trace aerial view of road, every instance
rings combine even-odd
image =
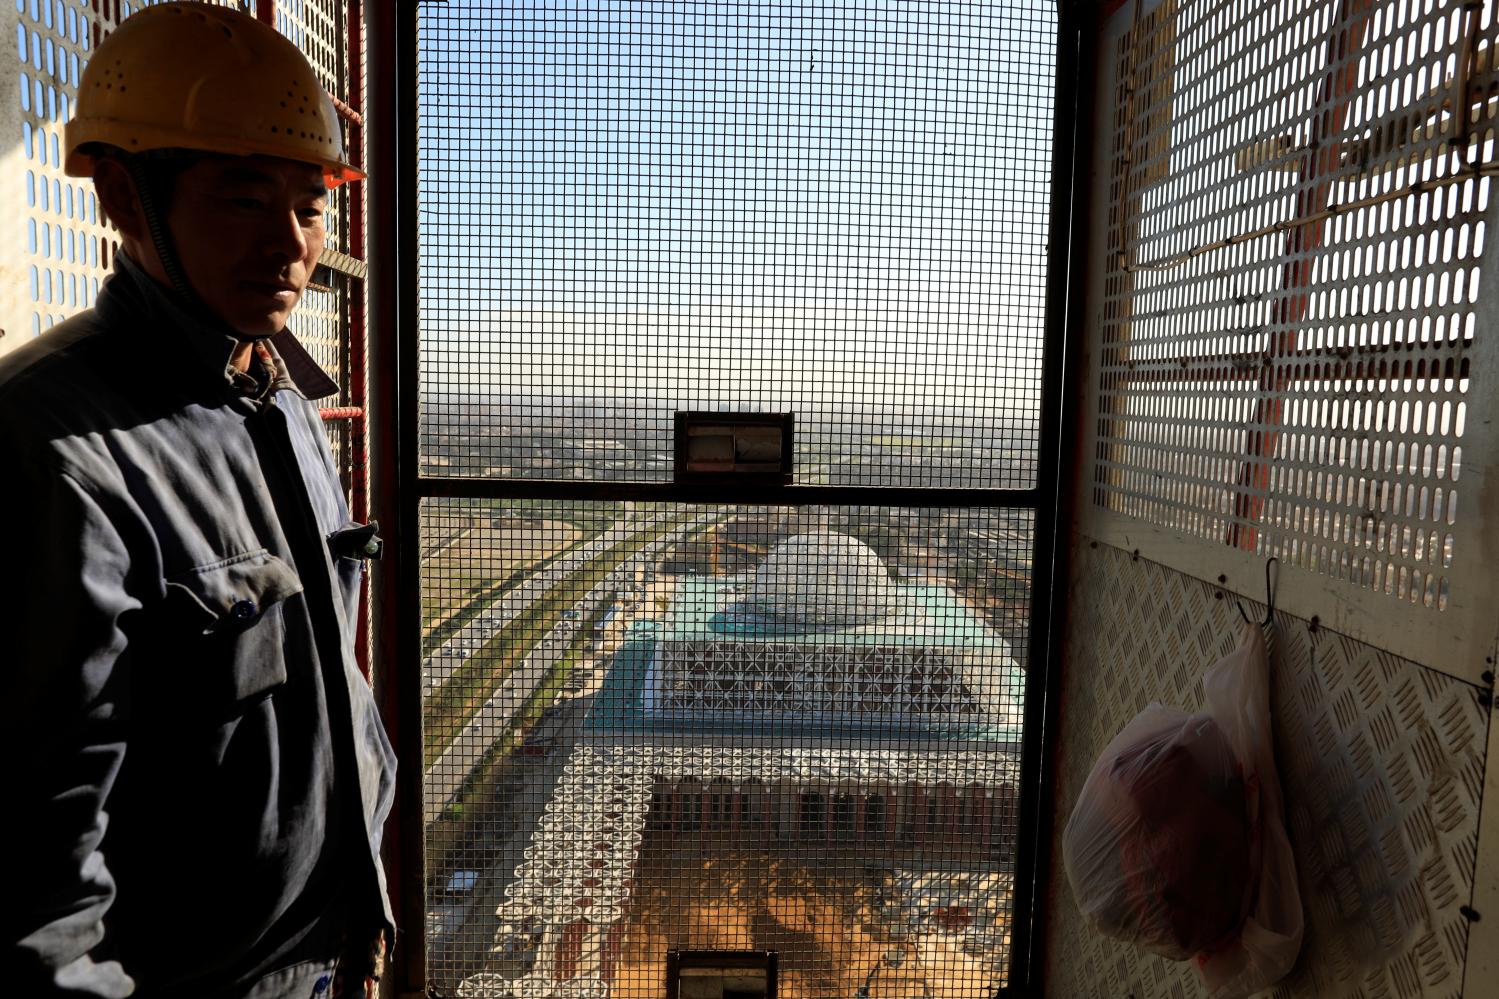
[[[653,567],[664,552],[687,536],[713,522],[714,516],[701,516],[650,543],[616,565],[552,625],[518,665],[511,670],[427,771],[425,818],[429,823],[451,802],[473,769],[540,687],[552,677],[574,643],[580,623],[593,619],[635,576],[637,569]],[[567,553],[537,571],[489,605],[424,663],[424,694],[429,695],[536,601],[547,596],[558,584],[631,537],[657,529],[665,517],[617,524],[603,535]]]
[[[508,627],[515,617],[548,592],[560,581],[583,567],[635,533],[653,526],[653,522],[639,523],[621,521],[601,536],[568,551],[522,580],[513,588],[498,597],[448,639],[426,659],[423,665],[423,696],[428,696],[445,682],[497,633]]]

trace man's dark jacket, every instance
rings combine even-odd
[[[19,995],[125,996],[226,994],[299,957],[325,957],[330,933],[363,932],[392,922],[377,852],[393,790],[394,760],[367,684],[356,668],[353,643],[363,562],[335,551],[328,539],[352,526],[319,416],[309,400],[334,386],[285,332],[276,338],[276,376],[259,402],[235,387],[228,361],[235,342],[224,330],[190,312],[122,254],[95,306],[0,360],[0,517],[7,536],[0,582],[0,733],[13,773],[6,825],[18,832],[4,892],[6,987]]]

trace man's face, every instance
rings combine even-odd
[[[177,254],[191,287],[214,314],[245,336],[267,336],[282,330],[306,287],[325,243],[323,215],[328,193],[319,167],[271,157],[211,157],[196,162],[178,177],[167,220]]]

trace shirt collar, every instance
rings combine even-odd
[[[232,392],[239,393],[231,357],[240,341],[220,321],[185,307],[179,298],[160,285],[123,251],[116,254],[114,272],[101,288],[98,304],[100,313],[126,328],[137,329],[144,319],[152,332],[159,332],[174,339],[174,343],[157,345],[160,350],[185,351],[195,369],[215,373]],[[276,373],[271,391],[289,387],[311,401],[338,393],[339,385],[317,363],[286,327],[262,344],[268,347]]]

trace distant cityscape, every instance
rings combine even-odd
[[[613,399],[509,395],[438,395],[425,398],[420,427],[424,470],[430,474],[616,481],[663,481],[672,477],[673,421],[675,411],[724,409],[710,402]],[[1033,414],[1000,408],[973,411],[891,404],[878,406],[837,401],[821,410],[795,412],[794,476],[797,484],[880,486],[981,487],[1026,487],[1036,479],[1038,428]]]

